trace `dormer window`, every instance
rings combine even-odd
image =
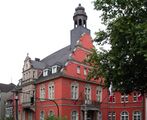
[[[48,69],[44,69],[43,72],[43,76],[45,76],[43,77],[48,76]]]
[[[52,67],[52,74],[57,73],[59,71],[60,67],[59,65],[55,65],[53,66]]]

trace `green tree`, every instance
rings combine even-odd
[[[49,116],[44,120],[67,120],[66,117],[59,117],[53,116]]]
[[[95,0],[94,5],[96,10],[102,11],[102,15],[101,16],[103,24],[107,27],[105,28],[107,29],[98,31],[96,34],[95,42],[99,45],[110,44],[112,49],[108,50],[104,50],[104,48],[101,52],[95,49],[94,49],[92,54],[90,55],[88,60],[87,60],[93,67],[93,68],[88,76],[88,78],[92,78],[93,77],[95,78],[104,77],[105,81],[105,85],[109,87],[111,80],[115,89],[115,90],[126,93],[129,93],[135,90],[143,93],[147,92],[147,1],[145,0]]]

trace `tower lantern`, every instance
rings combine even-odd
[[[78,27],[79,26],[88,27],[86,26],[87,16],[85,10],[85,8],[81,6],[81,4],[79,4],[79,5],[75,10],[74,17],[73,15],[74,24],[74,28]]]

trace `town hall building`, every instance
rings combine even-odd
[[[70,45],[67,46],[53,53],[42,59],[37,58],[33,61],[28,54],[25,59],[22,74],[22,79],[20,79],[19,84],[17,88],[17,101],[14,105],[19,107],[17,109],[15,106],[15,117],[19,120],[45,120],[46,117],[54,115],[55,116],[61,116],[69,120],[132,120],[143,120],[144,112],[144,106],[141,99],[139,102],[137,96],[139,93],[135,92],[130,95],[115,93],[111,102],[109,99],[109,93],[107,89],[103,87],[103,80],[102,78],[95,80],[87,80],[87,76],[88,72],[91,68],[91,66],[85,63],[85,60],[91,52],[91,49],[94,48],[92,39],[90,35],[90,31],[87,27],[87,15],[84,6],[83,8],[80,3],[79,5],[75,10],[75,12],[73,16],[74,26],[70,33]]]

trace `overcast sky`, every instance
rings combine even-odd
[[[103,27],[99,17],[100,13],[94,9],[92,2],[94,0],[57,0],[59,1],[53,0],[0,0],[0,83],[4,83],[8,84],[12,81],[13,83],[17,84],[19,79],[22,77],[22,69],[25,58],[28,52],[31,59],[38,58],[42,59],[52,53],[70,44],[70,31],[74,26],[73,20],[73,16],[75,9],[79,3],[84,7],[87,14],[88,15],[87,26],[91,31],[92,38],[94,38],[94,33],[99,29]]]

